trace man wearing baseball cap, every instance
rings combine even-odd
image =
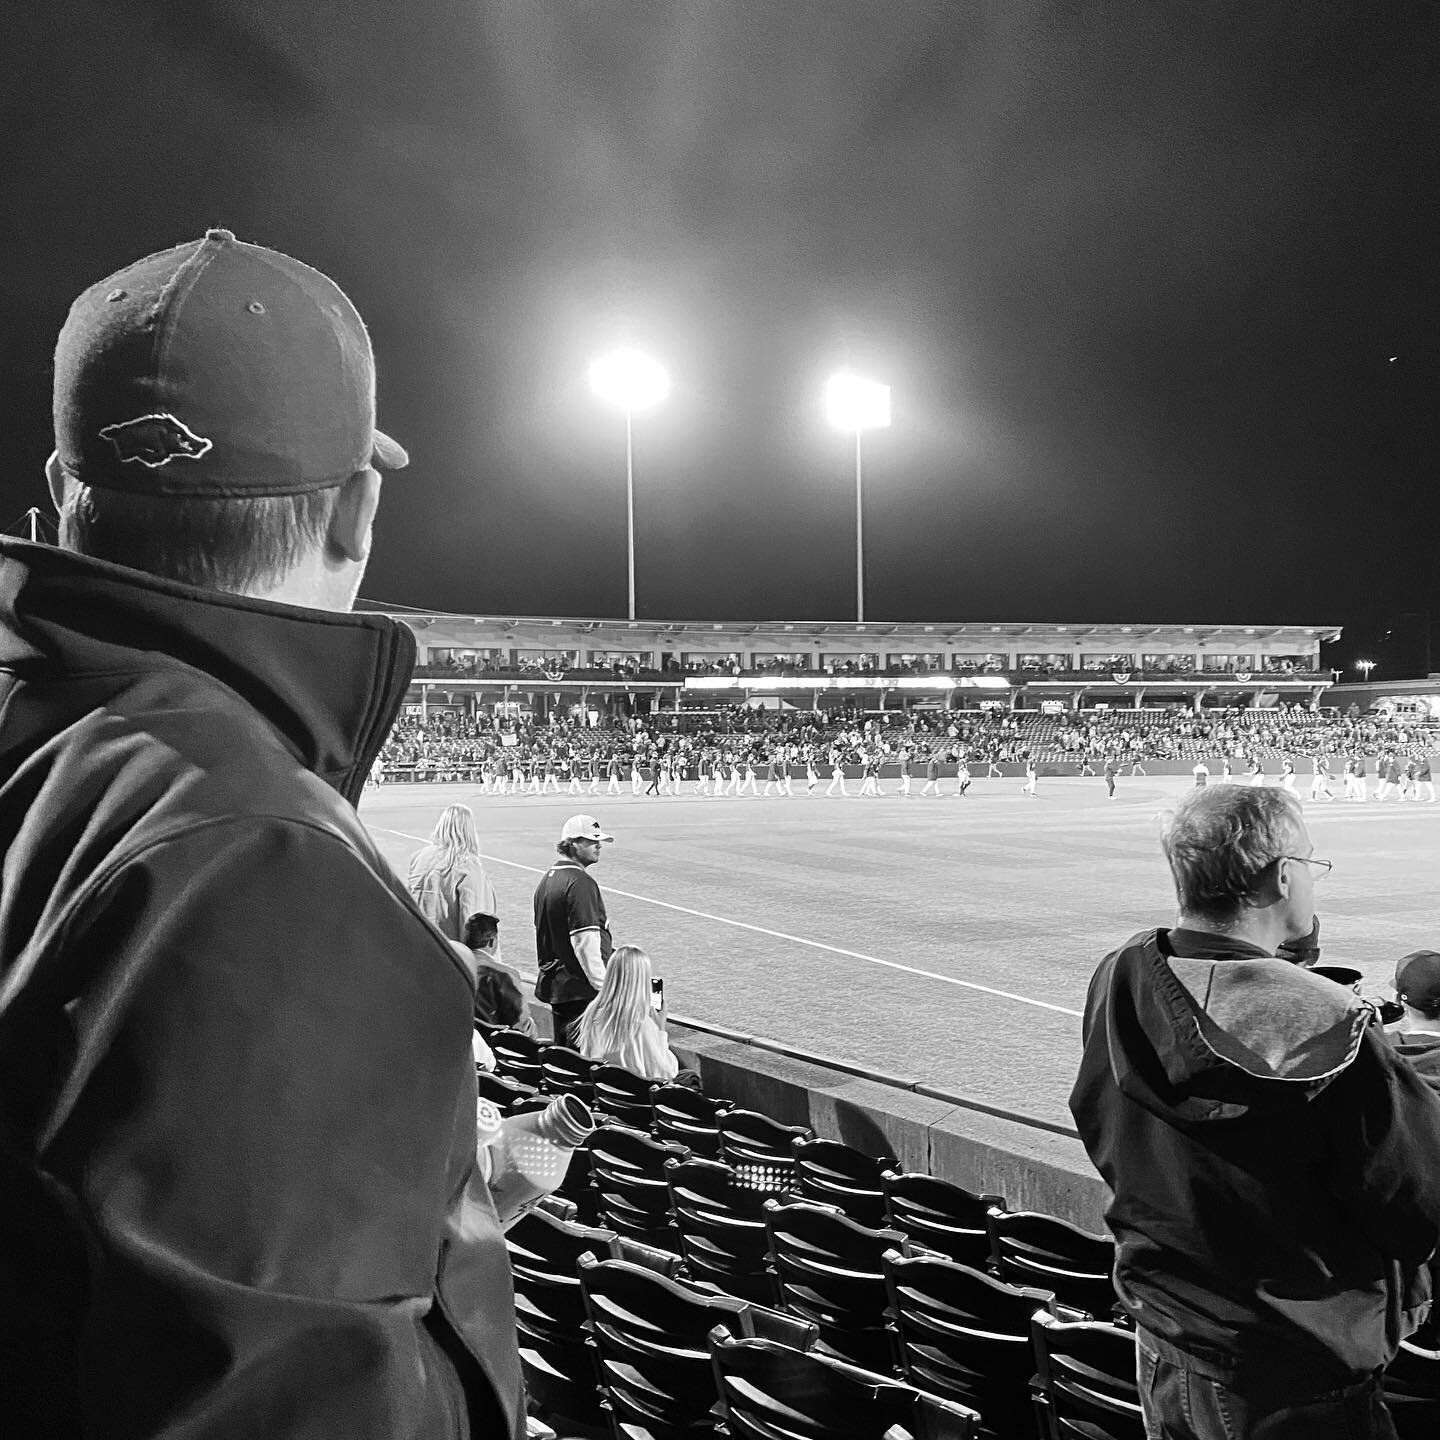
[[[349,613],[366,565],[383,471],[405,466],[405,451],[376,428],[372,345],[355,307],[326,275],[218,230],[125,267],[76,299],[56,346],[51,488],[61,515],[59,549],[0,539],[0,1098],[0,1412],[13,1435],[402,1440],[524,1430],[508,1259],[488,1192],[475,1176],[475,1089],[470,1047],[474,987],[466,966],[415,907],[361,825],[353,806],[403,699],[415,656],[410,632],[384,617]]]
[[[1394,987],[1403,1012],[1402,1018],[1386,1029],[1396,1048],[1434,1088],[1440,1091],[1440,953],[1420,949],[1404,957],[1397,964]]]
[[[536,998],[550,1006],[555,1043],[575,1046],[580,1018],[599,990],[613,946],[604,901],[598,885],[587,871],[599,860],[602,845],[613,840],[593,816],[578,814],[564,821],[556,848],[560,858],[543,874],[534,894],[534,912],[539,972],[536,984]]]

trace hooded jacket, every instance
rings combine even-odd
[[[523,1420],[508,1260],[492,1204],[476,1172],[471,979],[450,946],[423,918],[362,827],[353,805],[402,699],[414,660],[410,632],[383,617],[320,612],[199,590],[48,548],[0,540],[0,1427],[15,1435],[228,1440],[397,1440],[521,1432]]]
[[[1326,1392],[1385,1366],[1429,1309],[1427,1261],[1440,1238],[1440,1098],[1392,1051],[1366,1003],[1345,988],[1228,937],[1183,930],[1140,933],[1102,962],[1091,982],[1084,1019],[1084,1053],[1070,1104],[1081,1138],[1113,1194],[1106,1216],[1117,1243],[1115,1283],[1122,1305],[1139,1326],[1193,1358],[1200,1369],[1238,1390],[1301,1395]]]

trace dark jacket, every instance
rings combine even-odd
[[[429,1440],[466,1434],[466,1415],[488,1435],[521,1431],[520,1387],[507,1256],[488,1194],[475,1176],[475,1095],[470,1045],[473,987],[457,955],[420,914],[362,827],[352,805],[403,697],[415,654],[408,631],[380,616],[329,614],[192,589],[47,548],[0,541],[0,1429],[20,1437],[202,1437],[206,1440]]]
[[[1085,1050],[1070,1105],[1085,1146],[1113,1193],[1106,1217],[1117,1242],[1116,1288],[1135,1323],[1198,1360],[1234,1388],[1314,1395],[1386,1364],[1429,1308],[1427,1262],[1440,1236],[1440,1099],[1393,1053],[1367,1004],[1339,985],[1225,937],[1164,930],[1141,933],[1102,962],[1091,983],[1084,1021]]]
[[[1425,1031],[1407,1031],[1403,1020],[1387,1029],[1388,1036],[1396,1051],[1434,1088],[1440,1091],[1440,1033]]]

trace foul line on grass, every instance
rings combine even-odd
[[[912,966],[749,923],[607,886],[603,889],[609,893],[713,922],[731,926],[781,940],[802,945],[920,977],[969,989],[1069,1016],[1079,1018],[1082,1012],[1055,1004]],[[482,859],[536,874],[545,874],[543,869],[485,854]],[[375,825],[371,828],[425,844],[427,839],[387,827]]]

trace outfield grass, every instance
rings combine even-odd
[[[1021,795],[1018,780],[977,780],[966,798],[856,799],[805,797],[728,799],[582,796],[488,797],[471,785],[391,785],[367,793],[360,810],[388,858],[401,870],[445,803],[463,799],[476,812],[489,871],[499,896],[505,953],[524,968],[534,968],[531,893],[566,815],[593,812],[617,838],[594,873],[605,890],[615,941],[646,946],[664,977],[671,1011],[921,1079],[991,1103],[1068,1123],[1065,1102],[1079,1051],[1079,1012],[1095,961],[1134,931],[1172,919],[1173,897],[1157,844],[1157,816],[1190,782],[1166,777],[1125,778],[1113,803],[1099,779],[1042,779],[1036,799]],[[1336,863],[1319,887],[1325,962],[1354,964],[1366,973],[1365,992],[1385,992],[1397,957],[1419,947],[1440,948],[1440,805],[1352,804],[1306,805],[1317,855]]]

